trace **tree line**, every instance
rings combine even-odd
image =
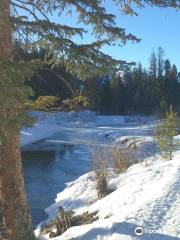
[[[165,58],[165,54],[162,47],[158,47],[156,51],[153,51],[150,57],[148,69],[143,67],[141,63],[139,63],[134,66],[128,66],[122,71],[116,72],[115,74],[102,76],[90,77],[83,81],[69,73],[68,73],[64,67],[60,65],[53,70],[48,66],[36,72],[33,76],[27,83],[33,89],[34,93],[32,99],[36,100],[40,96],[57,96],[60,100],[60,110],[64,100],[68,100],[81,95],[87,99],[89,103],[87,107],[101,114],[131,114],[135,113],[144,114],[152,114],[157,113],[162,114],[168,110],[171,104],[176,111],[179,111],[180,105],[180,75],[175,64],[172,64],[170,60]],[[44,49],[40,49],[37,53],[37,51],[29,53],[24,52],[18,50],[19,57],[24,59],[33,58],[39,58],[43,59],[46,51]]]
[[[167,111],[171,104],[175,110],[178,111],[180,107],[180,75],[175,64],[172,64],[169,59],[165,59],[165,55],[161,46],[155,51],[152,52],[149,63],[149,69],[143,68],[141,63],[139,63],[133,67],[128,67],[125,71],[117,72],[114,76],[110,76],[98,78],[86,82],[87,87],[85,91],[87,96],[90,100],[92,109],[103,114],[129,114],[133,113],[148,114],[160,113],[161,114]]]

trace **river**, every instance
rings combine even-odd
[[[109,146],[109,143],[113,141],[111,137],[111,132],[121,132],[121,134],[131,135],[134,130],[133,128],[127,129],[113,127],[102,126],[95,128],[62,128],[62,131],[56,133],[52,136],[24,147],[22,150],[23,164],[25,183],[26,189],[34,226],[47,218],[47,216],[44,210],[50,205],[53,204],[56,197],[56,194],[64,189],[67,182],[74,180],[91,169],[91,158],[87,146],[98,145],[105,147]],[[138,135],[144,135],[143,131],[139,129],[135,129]]]
[[[33,225],[36,225],[47,218],[47,216],[44,210],[53,203],[57,193],[61,191],[65,188],[65,183],[75,180],[79,176],[88,171],[90,167],[90,158],[89,153],[87,147],[81,145],[65,147],[65,145],[63,149],[58,150],[58,146],[53,145],[53,150],[43,151],[45,150],[37,151],[26,151],[28,150],[22,152],[25,183],[28,199],[32,216]]]

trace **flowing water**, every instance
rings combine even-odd
[[[46,208],[53,203],[57,193],[61,191],[65,188],[65,183],[75,180],[79,176],[83,174],[88,171],[90,167],[89,154],[87,147],[80,145],[65,147],[64,145],[62,150],[62,146],[52,145],[52,150],[45,151],[43,150],[27,150],[22,152],[23,160],[23,164],[25,183],[27,193],[34,226],[47,218],[47,216],[44,210]]]
[[[90,154],[87,146],[102,144],[104,148],[111,140],[108,134],[101,134],[107,132],[107,128],[105,131],[101,129],[75,128],[72,129],[68,128],[64,128],[62,132],[58,132],[51,137],[34,143],[27,146],[23,147],[22,152],[25,183],[27,193],[34,226],[47,218],[47,216],[44,210],[50,205],[54,203],[54,199],[56,198],[56,194],[64,189],[67,182],[72,181],[88,171],[91,167]]]

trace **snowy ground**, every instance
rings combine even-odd
[[[118,175],[113,174],[110,180],[110,185],[116,190],[101,200],[97,200],[96,193],[94,189],[94,184],[90,175],[86,174],[67,186],[65,190],[57,195],[56,203],[48,208],[46,210],[50,217],[53,217],[58,206],[62,206],[68,210],[74,210],[78,214],[88,211],[93,212],[98,211],[99,220],[96,221],[91,224],[74,227],[71,228],[59,237],[55,238],[57,240],[80,239],[84,240],[99,239],[121,240],[128,239],[137,239],[134,231],[137,226],[141,226],[144,230],[144,235],[139,239],[152,239],[156,240],[161,239],[163,240],[180,239],[180,165],[179,161],[180,157],[180,150],[176,155],[173,161],[163,161],[159,158],[158,160],[150,159],[148,161],[148,165],[143,163],[132,166],[125,173]],[[49,239],[47,235],[42,239]]]
[[[58,193],[54,204],[45,210],[49,216],[48,222],[55,217],[57,212],[58,206],[62,206],[66,210],[73,210],[76,215],[86,212],[93,212],[97,211],[98,220],[90,224],[72,227],[67,230],[64,234],[52,239],[57,240],[68,240],[72,239],[83,240],[129,240],[133,239],[154,240],[173,240],[180,239],[180,150],[177,150],[172,161],[165,161],[157,155],[152,155],[154,147],[152,135],[157,122],[152,119],[137,117],[132,118],[126,117],[115,117],[111,116],[107,117],[97,117],[92,114],[88,113],[83,115],[83,119],[79,116],[70,116],[59,114],[51,118],[39,119],[39,129],[29,129],[23,130],[21,144],[23,146],[28,143],[45,138],[57,131],[65,131],[70,128],[74,132],[79,134],[84,132],[86,136],[88,133],[100,135],[110,138],[113,143],[117,144],[122,144],[126,138],[131,139],[126,141],[126,145],[134,137],[138,145],[145,146],[147,154],[143,162],[133,165],[125,172],[121,174],[116,174],[112,172],[109,178],[109,187],[115,191],[98,201],[94,182],[92,176],[93,173],[87,173],[73,182],[69,183],[63,192]],[[143,227],[144,233],[141,237],[137,237],[135,233],[135,228],[139,226]],[[37,236],[44,240],[50,239],[48,235],[40,236],[40,225],[35,231]],[[175,137],[179,140],[180,136]]]

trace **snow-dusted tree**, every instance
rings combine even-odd
[[[83,78],[93,75],[115,70],[117,66],[122,66],[125,62],[116,60],[100,51],[100,48],[105,44],[124,44],[127,40],[138,41],[136,37],[131,34],[126,34],[125,30],[117,26],[116,21],[116,17],[112,14],[108,13],[104,3],[110,4],[110,1],[98,0],[97,1],[91,0],[0,0],[0,218],[3,222],[3,229],[0,233],[0,238],[4,240],[33,240],[34,236],[32,228],[30,215],[28,210],[22,172],[21,159],[19,140],[19,131],[22,124],[28,120],[24,110],[24,103],[30,91],[24,87],[24,82],[41,63],[40,61],[22,62],[18,62],[13,59],[13,43],[17,41],[21,42],[23,47],[32,48],[37,48],[44,47],[50,50],[47,60],[53,55],[50,63],[53,67],[57,62],[63,64],[69,72]],[[179,0],[123,0],[111,0],[126,14],[136,14],[132,7],[134,4],[141,8],[145,4],[149,4],[153,6],[179,8]],[[60,24],[62,14],[70,14],[76,12],[78,21],[83,24],[81,28]],[[93,43],[85,44],[79,44],[73,41],[74,36],[86,37],[86,29],[91,29],[95,40]],[[53,15],[59,16],[59,20],[53,23]]]

